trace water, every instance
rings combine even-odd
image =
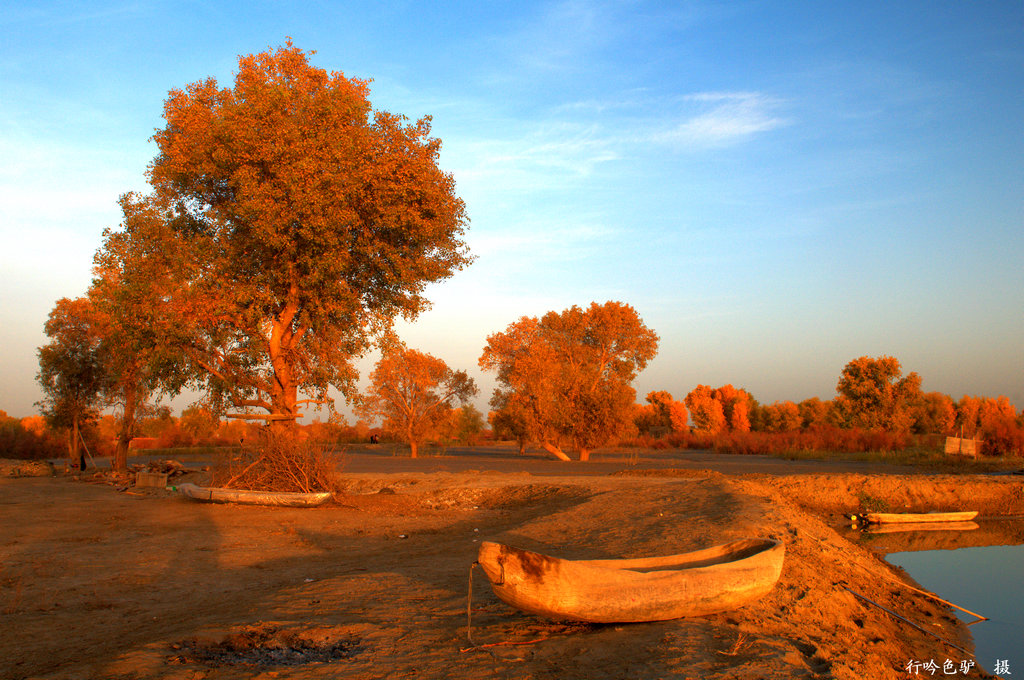
[[[940,597],[989,618],[973,625],[969,629],[974,638],[977,663],[991,673],[996,673],[999,662],[1003,662],[1000,675],[1011,680],[1015,677],[1024,678],[1024,545],[1004,545],[941,550],[890,553],[885,557],[889,562],[904,568],[917,582]],[[974,617],[954,609],[955,613],[966,622],[975,621]],[[943,659],[935,659],[941,666]]]

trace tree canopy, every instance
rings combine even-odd
[[[562,460],[570,460],[560,447],[565,441],[579,451],[581,460],[589,460],[589,452],[630,427],[635,392],[630,383],[657,353],[658,335],[644,325],[634,308],[621,302],[610,301],[603,304],[593,303],[585,310],[577,306],[558,312],[549,312],[541,318],[525,317],[509,325],[504,332],[491,335],[479,361],[481,368],[496,371],[499,385],[490,402],[496,413],[508,412],[505,421],[515,424],[523,437],[540,443],[545,449]]]
[[[469,221],[451,175],[437,168],[440,141],[432,136],[429,116],[411,124],[402,116],[371,109],[367,82],[311,66],[306,53],[289,43],[277,50],[241,57],[233,87],[220,87],[212,77],[171,91],[164,106],[165,126],[152,137],[160,151],[148,170],[155,193],[138,204],[167,227],[147,230],[141,237],[158,240],[178,284],[164,295],[159,310],[168,341],[180,349],[195,384],[235,407],[260,409],[284,421],[297,416],[300,392],[319,402],[326,399],[329,385],[354,395],[353,358],[366,350],[375,334],[385,331],[396,317],[413,318],[426,306],[425,285],[447,278],[470,261],[462,236]]]
[[[868,429],[883,429],[895,432],[908,432],[914,420],[912,409],[920,398],[921,379],[914,371],[903,378],[900,362],[890,355],[874,358],[865,356],[851,361],[844,367],[837,386],[838,395],[833,403],[833,416],[841,426]]]

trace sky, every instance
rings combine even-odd
[[[495,380],[476,366],[487,337],[521,317],[613,300],[629,303],[660,337],[659,353],[634,383],[640,400],[650,390],[668,390],[679,399],[699,384],[743,386],[761,403],[832,397],[845,363],[862,356],[893,356],[922,377],[924,391],[1006,397],[1024,408],[1024,8],[1020,1],[703,2],[422,2],[134,1],[81,3],[13,0],[0,15],[0,342],[0,408],[19,418],[37,412],[37,348],[47,341],[42,328],[57,298],[84,295],[103,229],[119,226],[118,195],[142,190],[168,91],[211,76],[230,87],[240,56],[278,47],[290,36],[318,67],[371,81],[372,106],[414,119],[431,114],[434,134],[444,142],[439,165],[454,176],[471,221],[466,240],[476,262],[428,291],[433,307],[398,331],[407,344],[471,373],[482,390],[476,404],[484,411]],[[365,376],[375,358],[359,362]]]

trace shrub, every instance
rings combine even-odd
[[[0,417],[0,458],[31,459],[54,458],[67,456],[67,444],[65,438],[58,435],[51,430],[33,427],[26,427],[18,419],[7,417],[4,415]]]
[[[983,455],[1004,456],[1024,456],[1024,427],[1018,424],[1014,418],[1009,417],[991,419],[981,430],[980,435],[983,440],[982,451]]]

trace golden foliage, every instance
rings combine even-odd
[[[429,437],[451,434],[459,427],[461,413],[453,413],[455,402],[465,404],[477,391],[475,383],[464,371],[452,371],[442,359],[398,344],[386,348],[370,377],[371,384],[356,411],[367,417],[383,417],[386,427],[410,444],[412,457],[416,457],[419,444]]]
[[[432,136],[429,116],[412,123],[402,116],[370,108],[368,82],[311,66],[305,53],[288,42],[282,48],[240,58],[233,86],[221,88],[212,77],[171,91],[164,105],[165,126],[152,136],[159,151],[148,170],[159,220],[166,228],[149,230],[145,236],[170,255],[178,285],[160,306],[168,339],[185,353],[191,378],[216,396],[239,407],[262,409],[276,415],[296,415],[301,392],[323,402],[330,386],[354,397],[356,372],[352,362],[398,315],[412,320],[426,305],[425,284],[446,279],[470,261],[462,236],[469,222],[451,174],[438,169],[440,141]]]
[[[644,325],[636,311],[627,304],[611,301],[602,304],[593,303],[585,310],[577,306],[558,312],[549,312],[541,318],[525,317],[509,325],[504,332],[491,335],[479,361],[481,368],[497,371],[499,385],[490,402],[495,412],[506,414],[501,424],[514,430],[520,440],[537,441],[556,456],[568,459],[559,447],[566,442],[579,451],[581,460],[588,460],[590,450],[620,435],[632,425],[632,411],[635,393],[630,384],[657,352],[658,335]]]
[[[889,356],[874,358],[864,356],[849,362],[843,370],[837,386],[838,395],[833,403],[833,416],[840,426],[868,429],[881,429],[897,432],[908,432],[913,424],[913,406],[919,401],[921,380],[917,373],[912,372],[903,378],[899,361]]]

